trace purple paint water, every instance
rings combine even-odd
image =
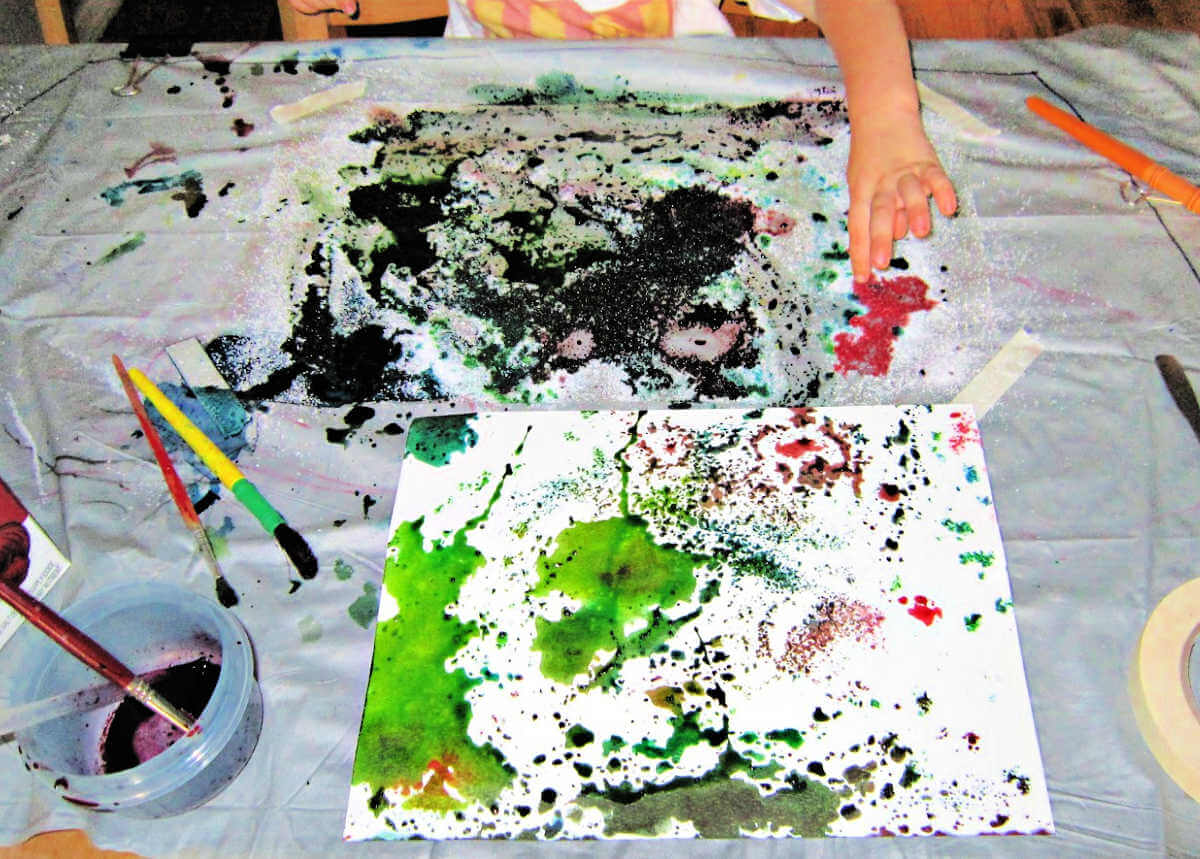
[[[127,695],[108,719],[100,738],[101,773],[110,774],[133,768],[166,750],[183,736],[184,732]],[[193,716],[199,716],[214,691],[220,672],[220,663],[201,657],[189,662],[168,667],[147,676],[149,684],[169,701]]]

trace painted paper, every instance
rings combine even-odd
[[[1052,825],[1018,644],[1014,610],[977,427],[968,407],[882,407],[616,412],[510,412],[417,419],[409,432],[397,494],[345,831],[346,838],[565,838],[914,835],[1048,832]]]
[[[207,344],[223,374],[246,397],[330,405],[387,400],[597,406],[702,402],[731,404],[816,403],[832,379],[886,376],[898,337],[938,305],[941,289],[903,259],[871,284],[855,286],[850,277],[843,180],[847,118],[841,97],[823,92],[735,106],[692,96],[634,91],[618,82],[598,88],[557,72],[527,86],[479,85],[467,106],[377,107],[361,128],[311,147],[322,163],[310,169],[289,164],[269,186],[264,220],[282,236],[258,273],[254,324]],[[284,312],[273,309],[280,283],[291,284]]]

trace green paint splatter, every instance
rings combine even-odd
[[[338,580],[344,581],[350,578],[353,574],[353,568],[341,558],[337,558],[334,563],[334,574]]]
[[[591,743],[594,739],[594,734],[584,726],[580,725],[574,725],[566,731],[566,739],[570,745],[577,748]]]
[[[598,651],[616,651],[613,657],[597,673],[594,679],[613,684],[620,665],[625,659],[652,652],[698,614],[698,610],[674,621],[661,613],[691,598],[696,586],[695,568],[708,559],[657,545],[650,537],[645,520],[635,516],[622,516],[594,522],[577,523],[557,535],[555,553],[538,558],[539,581],[529,594],[543,597],[557,591],[583,604],[578,610],[555,621],[537,618],[533,649],[542,653],[541,668],[543,675],[567,684],[586,671]],[[628,635],[626,626],[637,619],[647,625]]]
[[[460,668],[447,672],[445,661],[479,633],[477,625],[446,614],[445,607],[456,600],[465,580],[486,562],[480,552],[467,541],[468,534],[488,516],[513,468],[508,465],[483,511],[453,534],[432,542],[427,550],[421,530],[423,519],[401,523],[392,534],[384,576],[384,585],[397,604],[396,614],[377,626],[373,663],[353,772],[354,783],[366,782],[372,790],[401,787],[413,790],[404,806],[444,811],[462,808],[476,801],[488,804],[511,782],[514,772],[498,750],[489,745],[477,746],[468,735],[472,709],[465,695],[483,680],[470,677]],[[424,779],[432,767],[434,776]]]
[[[217,528],[206,527],[205,530],[207,535],[215,557],[219,559],[226,556],[228,552],[228,535],[234,530],[234,525],[231,517],[227,516],[223,519],[222,525]]]
[[[704,105],[703,101],[688,98],[683,95],[639,90],[634,92],[621,83],[605,88],[580,85],[572,75],[561,71],[552,71],[537,78],[533,87],[512,86],[495,84],[483,84],[470,88],[471,95],[485,103],[497,105],[577,105],[607,103],[621,104],[632,110],[653,110],[657,112],[683,112]]]
[[[974,613],[963,618],[966,630],[973,632],[977,630],[982,619],[982,615],[978,613]]]
[[[881,706],[880,702],[876,699],[871,698],[869,704],[873,708],[879,709]]]
[[[804,735],[799,730],[792,728],[788,728],[768,731],[765,736],[771,740],[779,740],[794,748],[799,748],[804,743]]]
[[[839,277],[838,273],[830,269],[824,269],[814,274],[813,279],[814,283],[820,288],[826,287],[835,282]]]
[[[985,570],[993,565],[994,561],[994,554],[990,552],[974,551],[959,554],[959,564],[964,565],[972,563],[978,563],[981,568],[978,573],[978,579],[985,579]]]
[[[901,579],[898,574],[893,580],[890,586],[889,590],[892,592],[898,591],[903,587]]]
[[[626,741],[621,737],[617,735],[611,735],[608,739],[603,742],[602,747],[605,754],[610,755],[615,751],[622,749],[627,745]]]
[[[964,474],[965,478],[968,483],[975,483],[979,481],[979,476],[975,466],[966,466],[964,469]]]
[[[311,615],[307,615],[298,621],[298,626],[302,643],[312,643],[320,639],[322,635],[322,628],[319,622]]]
[[[131,237],[110,249],[97,260],[97,264],[102,265],[109,263],[121,256],[139,248],[145,241],[146,237],[144,232],[135,232]]]
[[[365,629],[369,627],[378,614],[378,588],[372,581],[363,583],[363,593],[351,603],[347,610],[351,618],[361,627]]]
[[[633,751],[650,758],[668,758],[676,763],[680,761],[686,749],[696,745],[703,741],[714,747],[722,745],[728,738],[727,728],[701,728],[698,723],[699,710],[694,710],[687,713],[669,718],[673,731],[664,746],[659,746],[646,738],[633,746]]]
[[[943,527],[952,532],[959,535],[974,533],[973,528],[970,523],[966,521],[956,522],[946,517],[941,523]]]
[[[464,451],[478,442],[478,433],[468,424],[473,415],[448,415],[444,416],[421,418],[413,421],[409,429],[406,444],[406,453],[427,464],[440,467],[447,464],[454,453]]]
[[[731,557],[728,562],[733,569],[736,576],[753,576],[790,589],[795,587],[796,577],[793,571],[788,570],[781,566],[775,558],[765,553],[754,553],[756,554]]]
[[[1011,599],[997,598],[995,602],[995,610],[999,613],[1006,613],[1011,608],[1013,604]]]
[[[712,579],[703,587],[699,596],[699,600],[702,604],[706,604],[719,595],[721,584],[720,579]]]
[[[662,785],[649,785],[637,790],[626,784],[600,791],[589,785],[577,801],[580,806],[598,808],[604,814],[606,835],[664,835],[673,820],[690,821],[702,838],[736,838],[746,831],[769,830],[774,833],[813,837],[828,835],[830,823],[838,818],[840,800],[827,786],[792,773],[787,779],[789,786],[764,796],[756,785],[730,776],[743,773],[754,779],[764,777],[764,768],[757,768],[737,753],[727,750],[714,769],[699,777],[681,777]]]

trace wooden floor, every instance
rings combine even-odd
[[[1200,0],[898,0],[906,23],[909,37],[913,39],[999,39],[1051,37],[1082,28],[1103,24],[1122,24],[1136,27],[1187,30],[1200,34]],[[722,8],[739,36],[781,36],[802,37],[819,35],[816,27],[805,23],[791,25],[750,17],[740,0],[724,0]]]

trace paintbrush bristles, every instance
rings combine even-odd
[[[1183,367],[1174,356],[1164,354],[1156,356],[1155,361],[1164,382],[1168,390],[1180,411],[1188,422],[1196,436],[1200,441],[1200,405]]]
[[[311,579],[318,573],[318,563],[308,544],[300,534],[285,523],[276,527],[274,535],[279,545],[287,555],[302,578]]]

